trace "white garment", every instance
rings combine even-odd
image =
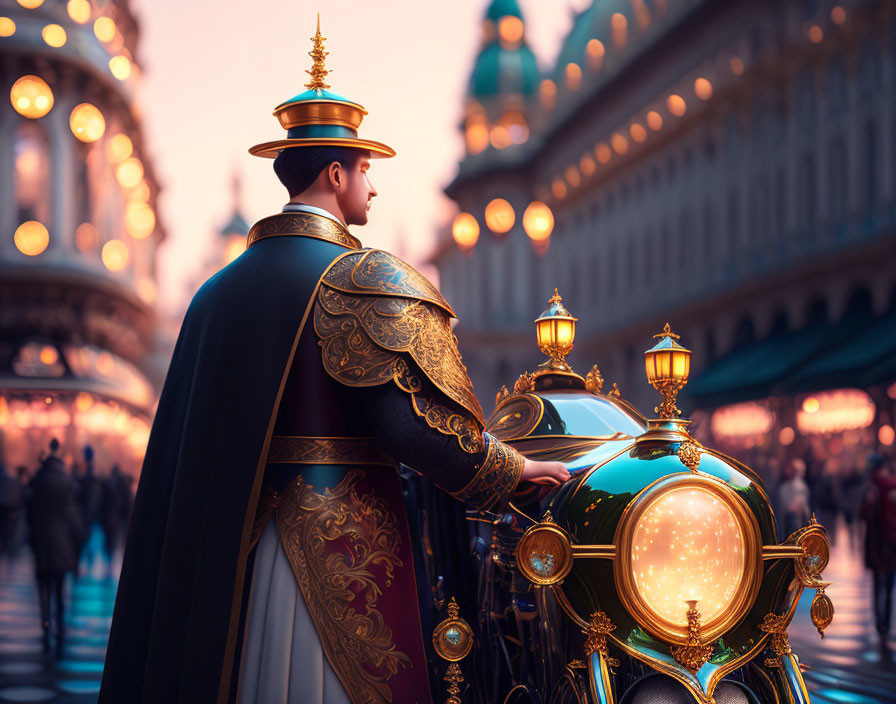
[[[287,203],[283,208],[282,212],[303,212],[315,214],[325,217],[332,220],[343,227],[345,227],[345,224],[333,214],[325,209],[301,203]]]
[[[258,544],[252,577],[240,666],[238,693],[238,704],[350,704],[350,700],[322,650],[317,633],[286,555],[281,545],[274,516],[269,521]]]

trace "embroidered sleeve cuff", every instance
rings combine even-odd
[[[512,496],[520,480],[524,465],[525,459],[519,452],[485,432],[483,436],[486,443],[486,456],[472,480],[460,490],[451,494],[456,498],[485,511],[506,503]]]

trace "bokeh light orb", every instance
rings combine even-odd
[[[676,94],[672,94],[667,99],[667,108],[672,115],[680,117],[684,115],[686,111],[686,102],[682,97]]]
[[[69,15],[72,20],[79,24],[83,24],[90,20],[91,12],[91,6],[89,0],[70,0],[67,4],[67,10]]]
[[[41,6],[45,0],[17,0],[19,5],[27,9],[34,9]]]
[[[147,203],[140,201],[132,201],[127,204],[125,212],[125,225],[129,235],[135,239],[144,239],[150,236],[155,228],[156,222],[156,217],[153,210]]]
[[[47,83],[38,76],[27,75],[18,79],[12,86],[10,96],[12,105],[17,112],[26,118],[37,119],[46,115],[53,108],[54,100],[52,91]]]
[[[528,237],[535,242],[542,242],[548,239],[552,232],[554,225],[554,217],[550,207],[540,201],[533,201],[525,210],[523,216],[523,227]]]
[[[461,248],[468,249],[472,248],[478,240],[480,232],[480,228],[478,223],[473,215],[465,212],[460,212],[455,218],[452,225],[452,235],[455,241]]]
[[[75,231],[75,243],[77,248],[83,252],[89,252],[93,251],[99,246],[100,240],[100,234],[97,228],[88,221],[79,225]]]
[[[117,239],[112,239],[104,245],[101,252],[101,256],[104,266],[111,271],[115,272],[120,271],[127,266],[129,259],[129,251],[125,243]]]
[[[108,142],[106,146],[107,157],[111,163],[117,164],[131,156],[133,152],[133,145],[132,141],[127,135],[121,134],[115,134]]]
[[[15,245],[19,251],[28,256],[36,256],[45,251],[49,243],[49,233],[46,227],[41,223],[37,221],[26,221],[17,228],[14,234],[14,241]]]
[[[746,572],[746,538],[735,511],[721,497],[701,487],[681,486],[657,493],[649,502],[634,529],[631,542],[631,566],[633,581],[638,595],[650,612],[663,621],[682,628],[687,626],[687,600],[697,600],[702,623],[708,624],[728,613],[741,588]]]
[[[135,157],[130,157],[119,164],[116,170],[116,177],[120,185],[126,188],[133,188],[142,180],[144,173],[143,164]]]
[[[57,24],[49,24],[44,26],[41,33],[46,44],[52,47],[57,48],[64,46],[67,40],[67,35],[65,29],[61,26]]]
[[[131,75],[132,65],[129,59],[125,56],[121,55],[113,56],[109,61],[110,70],[114,77],[120,80],[125,80]]]
[[[114,37],[116,32],[116,27],[115,23],[111,18],[103,16],[98,18],[94,23],[94,33],[100,41],[107,42],[111,41]]]
[[[0,17],[0,37],[7,37],[11,36],[15,33],[16,29],[15,22],[11,18],[3,16],[4,17]]]
[[[95,106],[89,103],[81,103],[74,108],[70,116],[70,128],[77,139],[86,143],[91,143],[96,141],[102,137],[105,132],[105,120],[99,109]]]
[[[512,206],[507,200],[500,198],[496,198],[489,202],[485,209],[485,221],[490,230],[498,234],[503,234],[508,232],[514,225],[516,218],[514,210]]]

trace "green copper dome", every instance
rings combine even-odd
[[[520,94],[526,96],[534,94],[539,83],[539,74],[535,56],[529,48],[523,45],[513,50],[504,49],[496,43],[485,48],[477,58],[471,78],[469,91],[471,96],[477,98],[491,97],[501,94]]]
[[[485,39],[472,71],[468,92],[471,97],[480,99],[503,95],[515,95],[530,96],[536,92],[540,77],[535,56],[525,42],[522,14],[517,0],[492,0],[486,11]],[[520,21],[503,30],[500,20],[509,16]],[[515,36],[502,35],[503,31],[518,32]]]
[[[281,103],[278,107],[289,104],[306,101],[319,100],[326,100],[356,104],[355,102],[325,89],[318,90],[307,90]]]
[[[507,16],[513,16],[523,20],[522,14],[517,0],[492,0],[486,12],[486,19],[496,22],[501,18]]]

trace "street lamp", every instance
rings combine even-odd
[[[677,342],[679,336],[671,331],[670,326],[667,322],[662,332],[652,337],[661,339],[656,345],[644,353],[646,373],[649,382],[662,396],[663,400],[661,405],[655,408],[661,419],[677,419],[681,413],[675,404],[678,392],[686,385],[689,373],[691,351],[685,348]]]

